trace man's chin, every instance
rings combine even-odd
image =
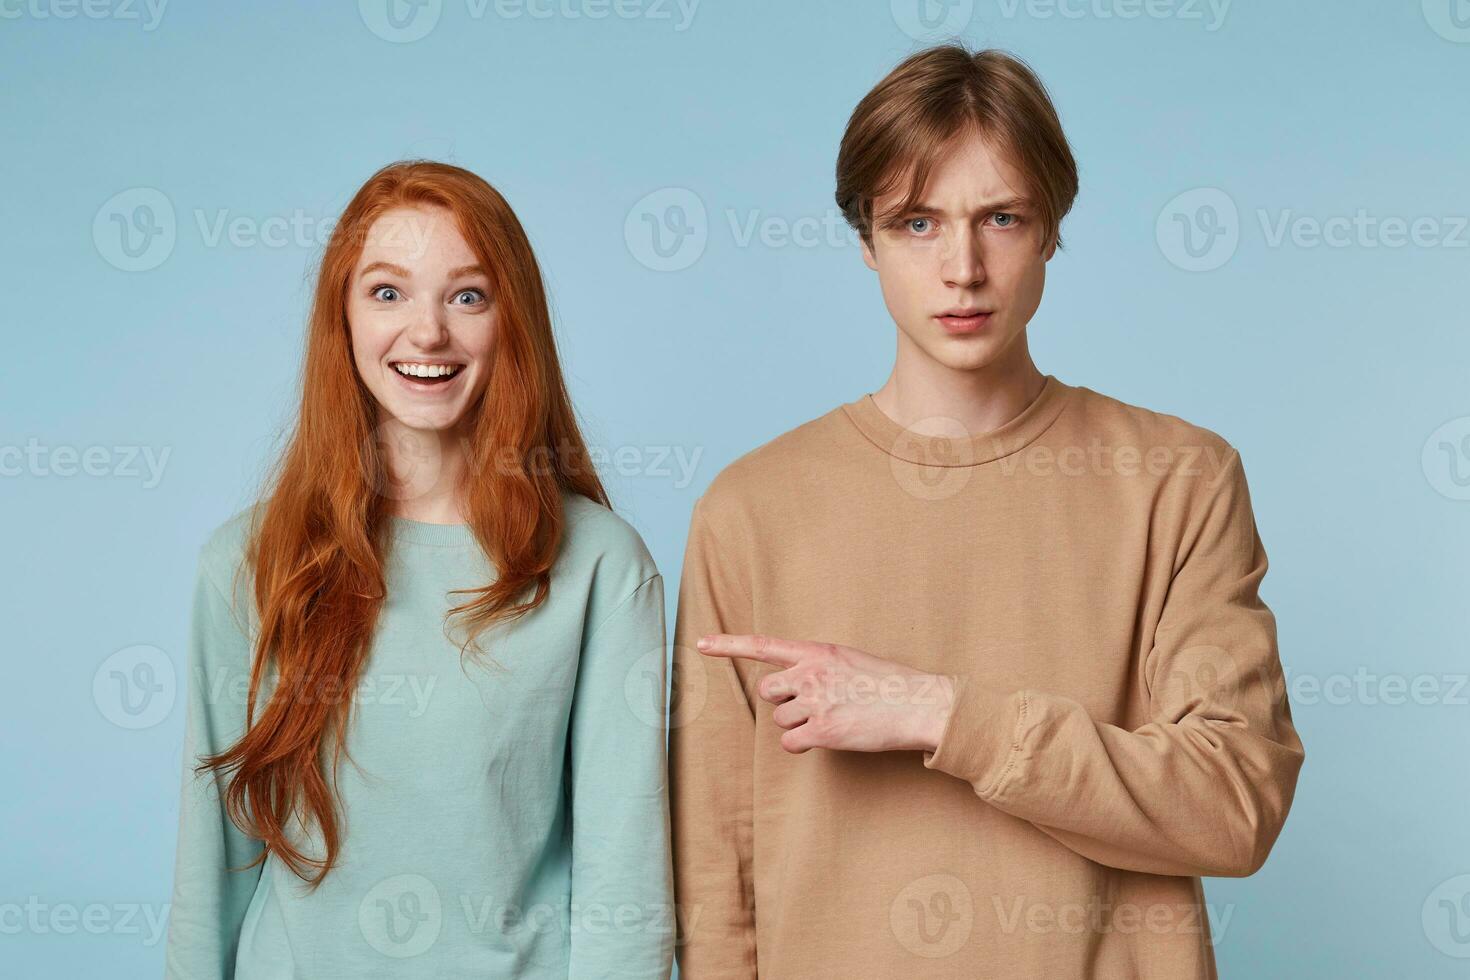
[[[957,342],[957,339],[948,339],[925,349],[928,356],[940,365],[951,370],[968,372],[985,368],[994,363],[998,352],[991,342],[978,342],[973,339]]]

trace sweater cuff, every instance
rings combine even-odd
[[[965,679],[959,683],[951,713],[941,734],[935,751],[922,753],[924,767],[941,771],[971,783],[980,797],[989,801],[1000,793],[1017,763],[1020,753],[1021,735],[1026,719],[1028,703],[1024,692],[999,693]]]

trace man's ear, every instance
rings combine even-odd
[[[1044,253],[1044,261],[1049,262],[1056,251],[1059,240],[1059,235],[1053,235]]]
[[[860,241],[864,263],[872,270],[877,271],[876,259],[873,252],[870,240],[866,237],[860,236]]]

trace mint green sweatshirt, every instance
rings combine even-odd
[[[166,976],[177,980],[404,977],[425,978],[668,978],[674,939],[665,758],[665,634],[663,581],[638,532],[611,511],[580,496],[565,495],[567,530],[546,602],[523,619],[480,634],[486,657],[462,656],[445,629],[445,612],[466,598],[448,591],[489,583],[495,572],[466,525],[435,525],[393,517],[386,565],[388,596],[360,681],[352,690],[352,719],[339,778],[340,861],[314,894],[275,856],[244,872],[225,870],[248,863],[263,848],[229,822],[221,806],[219,776],[191,773],[197,758],[229,746],[243,733],[255,615],[247,573],[232,587],[250,512],[242,510],[214,531],[200,552],[190,635],[186,740],[173,892],[166,949]],[[312,856],[323,855],[315,823],[292,838]]]

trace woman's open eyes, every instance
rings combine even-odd
[[[485,293],[478,289],[470,288],[462,290],[455,294],[454,301],[462,305],[477,305],[486,301]],[[394,302],[401,298],[399,291],[396,287],[385,284],[374,286],[370,294],[373,298],[383,302]],[[470,297],[467,301],[461,302],[465,297]]]

